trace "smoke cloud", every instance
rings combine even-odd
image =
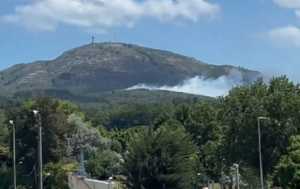
[[[216,79],[205,79],[202,77],[198,76],[188,79],[184,81],[178,85],[174,86],[156,86],[144,84],[139,84],[129,88],[127,90],[143,89],[152,90],[162,90],[175,92],[179,92],[198,95],[203,95],[213,97],[223,96],[228,94],[229,90],[236,86],[240,85],[243,83],[241,77],[238,73],[233,73],[228,76],[222,76]]]

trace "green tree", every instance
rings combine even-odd
[[[280,186],[284,188],[289,189],[300,188],[300,135],[290,137],[289,146],[286,154],[281,157],[279,162],[275,168],[274,174],[273,177],[273,181],[275,186]]]
[[[70,115],[69,116],[67,120],[68,124],[73,128],[73,131],[67,134],[69,138],[69,147],[68,151],[70,151],[71,155],[75,156],[79,155],[81,149],[85,151],[85,152],[89,152],[96,151],[98,147],[104,148],[110,144],[110,140],[101,136],[99,130],[96,130],[98,129],[92,127],[89,122],[85,121],[83,116],[79,114],[75,113]]]
[[[300,95],[299,86],[293,83],[283,76],[271,80],[269,84],[266,84],[260,80],[248,86],[240,86],[230,91],[229,95],[222,99],[223,113],[222,124],[225,124],[224,130],[225,140],[223,148],[229,165],[236,162],[240,163],[241,166],[252,167],[258,169],[259,165],[257,157],[258,151],[257,118],[260,116],[265,116],[270,118],[270,120],[262,122],[261,129],[262,135],[262,147],[264,170],[265,174],[270,174],[280,157],[285,152],[288,145],[288,141],[289,137],[298,133],[298,128],[300,124]]]
[[[71,162],[65,162],[61,161],[57,163],[53,163],[51,162],[44,166],[44,179],[45,179],[44,183],[45,189],[69,189],[68,184],[68,174],[73,172],[76,171],[78,166],[77,163]]]
[[[211,179],[218,180],[221,175],[222,163],[221,147],[223,136],[222,128],[220,123],[219,116],[219,108],[216,103],[201,102],[191,105],[180,105],[177,109],[175,116],[178,121],[181,122],[192,137],[194,143],[198,146],[200,164],[199,171],[204,176]]]
[[[67,145],[66,134],[72,133],[73,129],[67,121],[68,113],[72,112],[70,106],[62,106],[60,101],[48,98],[41,98],[24,102],[22,106],[15,108],[8,113],[8,118],[15,120],[16,130],[16,144],[17,158],[18,182],[28,186],[33,186],[36,184],[37,172],[37,141],[38,135],[37,122],[33,114],[32,110],[36,109],[40,112],[43,131],[43,161],[46,165],[51,162],[56,163],[63,159],[66,155]]]
[[[6,161],[8,160],[9,152],[9,130],[7,124],[5,123],[6,119],[6,117],[3,110],[0,109],[0,168],[1,170],[2,165],[7,163]]]
[[[121,152],[124,153],[126,152],[128,148],[129,142],[131,139],[136,137],[146,129],[146,127],[143,127],[139,126],[141,127],[136,127],[125,129],[127,130],[119,129],[115,129],[110,132],[110,137],[112,140],[112,144],[111,148],[115,151],[121,153]]]
[[[100,150],[91,154],[87,162],[87,172],[94,178],[102,180],[105,180],[114,175],[118,175],[121,173],[121,169],[122,157],[121,155],[111,150],[107,149],[108,150]]]
[[[127,177],[127,186],[131,189],[169,189],[188,189],[192,188],[196,173],[196,163],[197,159],[196,148],[189,136],[182,127],[168,127],[164,126],[155,130],[151,128],[147,129],[139,135],[131,140],[128,151],[125,157],[124,172]]]

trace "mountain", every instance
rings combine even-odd
[[[222,76],[229,76],[234,78],[236,74],[243,83],[248,83],[260,76],[259,72],[253,71],[238,67],[228,66],[229,65],[221,66],[207,64],[192,58],[176,54],[171,52],[143,47],[135,45],[119,43],[96,43],[82,46],[65,52],[54,60],[44,61],[39,61],[27,64],[18,64],[0,72],[0,87],[2,96],[11,95],[29,94],[34,96],[34,94],[51,94],[54,96],[65,96],[90,100],[100,95],[100,93],[117,90],[122,90],[141,83],[146,84],[159,86],[164,85],[174,86],[186,79],[196,76],[200,76],[205,79],[215,79]]]

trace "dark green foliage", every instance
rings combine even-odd
[[[11,185],[11,174],[10,169],[11,161],[9,150],[9,145],[10,131],[6,124],[5,125],[6,119],[4,111],[5,110],[0,110],[0,185],[0,189],[2,189],[1,187],[6,188]]]
[[[226,145],[227,159],[233,162],[243,162],[251,166],[258,168],[257,135],[257,118],[260,116],[266,116],[271,119],[268,121],[262,121],[262,146],[264,169],[265,173],[270,173],[275,164],[279,159],[281,154],[285,152],[288,144],[288,138],[293,135],[298,133],[298,129],[300,122],[300,98],[299,87],[295,85],[285,77],[280,77],[272,80],[269,85],[264,84],[263,82],[259,81],[249,86],[245,86],[233,89],[229,96],[225,97],[223,105],[224,109],[224,119],[223,124],[227,125],[226,134]]]
[[[165,111],[170,112],[172,111],[173,104],[169,104],[165,103],[167,104],[163,104],[157,105],[159,104],[141,105],[134,105],[122,107],[121,108],[110,113],[108,120],[102,124],[107,128],[111,129],[113,128],[124,129],[132,127],[141,126],[154,125],[156,122],[158,117]]]
[[[68,184],[68,174],[77,170],[77,164],[73,162],[69,163],[62,162],[54,163],[50,162],[52,163],[48,163],[44,168],[44,188],[47,189],[69,189]]]
[[[119,175],[121,172],[121,168],[122,156],[119,154],[111,150],[100,150],[102,151],[98,151],[91,154],[88,161],[87,162],[87,170],[92,177],[98,179],[102,180],[106,180],[110,177],[115,175]]]
[[[9,188],[12,184],[12,178],[11,176],[12,174],[9,167],[2,165],[1,164],[0,171],[0,189],[4,189]]]
[[[124,173],[127,177],[127,184],[129,188],[134,189],[154,189],[152,188],[161,189],[192,189],[193,179],[196,175],[196,171],[195,167],[197,158],[196,149],[189,136],[182,127],[173,127],[162,127],[156,130],[149,128],[137,136],[131,139],[127,153],[125,157],[124,169]]]
[[[116,129],[112,130],[112,132],[110,132],[110,138],[119,145],[120,145],[121,149],[119,152],[125,153],[126,152],[128,148],[129,142],[132,138],[134,138],[144,131],[147,128],[139,126],[141,127],[135,127],[129,128],[124,130],[123,128],[122,130]],[[117,151],[118,152],[118,149]]]
[[[175,118],[182,124],[191,135],[195,144],[197,144],[199,152],[199,156],[201,168],[200,172],[208,178],[216,180],[219,178],[221,171],[221,166],[223,159],[221,153],[221,147],[223,136],[222,127],[218,116],[219,116],[220,107],[215,103],[201,102],[193,105],[180,105],[177,109],[175,114]]]
[[[46,164],[50,162],[56,163],[63,159],[65,156],[67,142],[65,136],[67,134],[72,133],[72,127],[67,122],[68,114],[77,109],[72,106],[68,106],[67,103],[62,103],[59,101],[52,99],[45,98],[43,99],[38,99],[35,101],[26,101],[22,107],[14,109],[8,115],[10,119],[15,120],[16,130],[16,142],[18,179],[20,183],[24,183],[24,185],[31,186],[36,185],[37,167],[37,139],[38,133],[37,122],[33,114],[32,110],[36,109],[40,111],[43,133],[43,162]]]
[[[59,173],[57,177],[53,176],[46,176],[45,188],[64,188],[66,184],[66,169],[63,165],[78,161],[78,138],[82,130],[86,140],[82,144],[86,150],[87,170],[93,178],[105,179],[113,175],[123,175],[127,178],[129,189],[142,188],[169,189],[183,189],[205,184],[209,180],[221,181],[227,176],[233,176],[231,168],[233,163],[239,163],[242,182],[247,187],[258,188],[258,156],[257,117],[264,116],[271,118],[261,122],[264,173],[266,180],[272,176],[274,185],[283,185],[290,188],[298,188],[298,137],[290,137],[299,135],[300,115],[300,88],[285,77],[277,77],[267,84],[260,80],[250,85],[236,87],[230,91],[229,95],[218,99],[207,99],[185,96],[175,93],[161,92],[151,92],[143,90],[133,91],[117,91],[103,94],[97,103],[85,102],[82,106],[86,113],[80,112],[79,107],[69,102],[46,98],[38,99],[24,102],[20,105],[10,106],[4,102],[0,108],[0,189],[7,189],[11,183],[11,136],[6,122],[10,119],[14,119],[17,126],[17,140],[18,184],[25,186],[35,186],[36,168],[37,131],[36,122],[33,118],[32,109],[40,109],[42,116],[44,143],[44,155],[45,171]],[[67,141],[66,136],[69,140],[70,148],[67,148]],[[65,153],[71,149],[72,153]]]
[[[284,188],[289,189],[299,188],[300,186],[300,135],[297,135],[290,138],[289,145],[287,150],[287,154],[283,155],[280,159],[279,163],[276,165],[274,174],[273,179],[273,185],[278,186],[280,186]]]
[[[5,123],[6,119],[4,111],[0,109],[0,161],[3,158],[7,158],[8,156],[8,152],[9,136],[9,128],[7,127]],[[0,165],[1,167],[1,162]]]
[[[89,118],[93,121],[94,125],[100,125],[104,126],[108,128],[125,128],[144,125],[152,125],[162,112],[167,111],[172,111],[172,107],[177,104],[186,103],[190,104],[197,101],[206,100],[215,100],[212,98],[206,97],[186,94],[182,93],[178,93],[163,91],[134,90],[133,90],[131,91],[116,91],[108,93],[100,93],[97,102],[89,103],[80,103],[82,109],[86,111]]]

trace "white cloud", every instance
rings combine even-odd
[[[298,9],[300,9],[300,0],[273,0],[277,5],[283,8]]]
[[[298,11],[295,11],[296,16],[299,18],[300,18],[300,10],[296,10]]]
[[[231,73],[235,75],[222,76],[216,79],[205,79],[201,77],[197,76],[186,80],[181,83],[181,84],[174,86],[156,86],[143,84],[139,84],[129,88],[127,90],[143,89],[154,90],[162,90],[175,92],[179,92],[191,94],[208,96],[213,97],[223,96],[228,94],[229,90],[230,90],[235,86],[241,85],[243,83],[240,77],[234,73]]]
[[[17,6],[12,14],[2,16],[2,19],[6,21],[23,25],[30,29],[46,30],[47,31],[55,30],[59,25],[64,24],[87,29],[104,30],[112,27],[123,26],[129,27],[134,25],[139,19],[147,17],[165,21],[188,20],[195,22],[204,17],[209,17],[213,16],[219,12],[220,8],[217,4],[210,3],[206,0],[32,0],[29,4]]]
[[[294,13],[295,11],[296,16],[300,18],[300,0],[273,0],[275,4],[276,4],[280,7],[284,8],[293,9]]]
[[[291,25],[289,26],[276,28],[270,31],[269,32],[269,36],[271,39],[273,41],[280,44],[290,45],[296,47],[300,47],[300,28],[296,26]],[[279,6],[279,7],[291,9],[295,12],[295,14],[299,19],[300,17],[300,0],[273,0],[273,2]]]
[[[269,32],[269,36],[274,42],[284,44],[290,45],[298,47],[300,47],[300,28],[293,26],[286,26],[288,27],[283,27],[274,29]]]

